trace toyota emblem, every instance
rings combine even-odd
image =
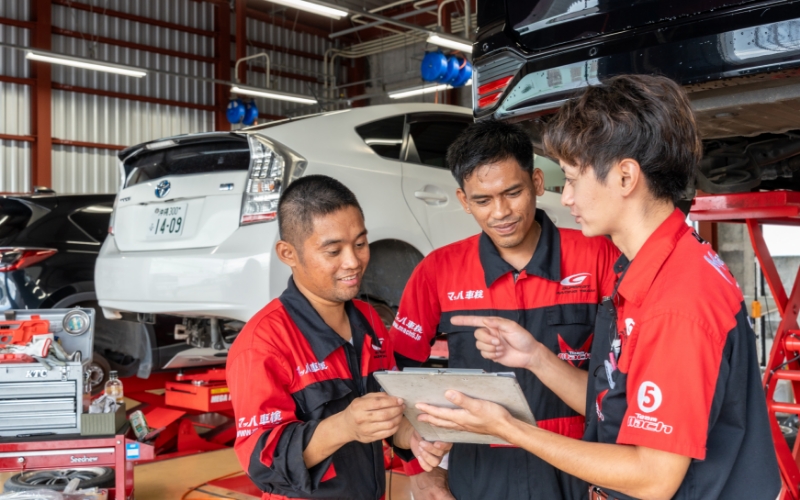
[[[170,190],[171,186],[170,182],[167,180],[163,180],[156,186],[155,193],[158,198],[162,198],[168,194]]]

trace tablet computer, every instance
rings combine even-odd
[[[376,379],[386,393],[392,396],[401,398],[405,401],[406,407],[404,414],[423,438],[429,441],[440,441],[454,443],[493,444],[510,444],[497,437],[436,427],[416,419],[422,412],[416,408],[416,403],[425,403],[440,407],[458,408],[444,397],[445,392],[450,389],[458,391],[470,397],[494,402],[506,408],[516,419],[535,425],[535,419],[514,373],[487,373],[482,370],[419,368],[409,368],[402,371],[383,371],[373,373]]]

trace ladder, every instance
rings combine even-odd
[[[779,425],[776,413],[800,414],[800,404],[773,401],[778,380],[790,381],[795,402],[800,394],[800,328],[797,323],[800,310],[800,268],[795,279],[793,290],[788,296],[779,276],[773,259],[765,243],[761,224],[792,225],[800,226],[800,192],[774,191],[717,195],[703,195],[695,198],[690,211],[690,220],[726,223],[743,223],[747,226],[752,245],[781,317],[764,374],[764,383],[773,441],[780,469],[783,486],[779,500],[800,500],[800,470],[798,466],[798,453],[800,449],[800,439],[796,440],[794,448],[790,450]]]

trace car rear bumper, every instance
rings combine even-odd
[[[277,223],[265,223],[239,229],[221,245],[216,247],[187,250],[140,252],[119,252],[113,236],[109,236],[104,243],[96,263],[95,278],[98,299],[106,317],[118,317],[121,312],[168,314],[191,317],[216,317],[246,321],[283,291],[291,271],[279,261],[274,252],[274,245],[277,239]]]

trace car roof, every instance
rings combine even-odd
[[[172,141],[179,143],[187,143],[201,140],[238,139],[243,140],[245,134],[258,133],[262,131],[272,134],[285,127],[293,127],[297,122],[302,121],[304,127],[316,128],[320,127],[333,135],[337,132],[386,117],[412,113],[433,113],[437,112],[458,114],[472,118],[472,110],[466,107],[431,103],[395,103],[389,104],[352,108],[296,117],[272,122],[243,129],[230,131],[204,132],[161,138],[131,146],[119,152],[117,157],[123,161],[145,149],[148,144]],[[325,129],[328,123],[335,123],[336,127]]]
[[[329,118],[336,116],[336,120],[355,124],[366,123],[386,117],[411,113],[434,112],[453,113],[471,116],[473,111],[469,108],[450,105],[427,103],[395,103],[389,104],[352,108],[304,116],[271,122],[242,129],[241,132],[254,132],[296,122],[302,120],[313,121]]]

